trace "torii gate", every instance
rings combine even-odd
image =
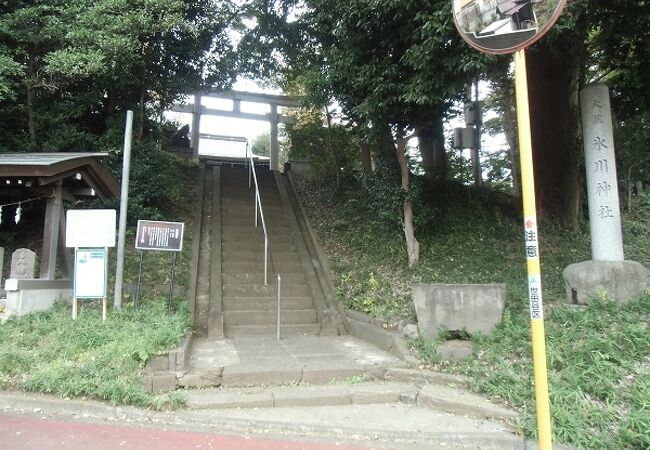
[[[194,95],[194,105],[188,105],[175,104],[172,108],[172,112],[187,113],[193,114],[190,139],[194,158],[198,158],[200,139],[218,139],[219,136],[210,134],[200,133],[200,123],[202,115],[207,115],[267,121],[271,124],[270,170],[279,170],[278,123],[285,123],[290,120],[287,116],[278,113],[278,106],[287,107],[299,107],[300,103],[297,98],[289,96],[254,93],[242,91],[228,91],[224,92],[214,91]],[[207,97],[233,100],[232,111],[206,107],[201,104],[202,97]],[[271,113],[249,113],[241,111],[241,101],[256,103],[270,104]]]

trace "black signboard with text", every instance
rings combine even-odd
[[[141,250],[151,250],[180,252],[182,248],[184,227],[184,223],[159,221],[138,220],[135,248]]]

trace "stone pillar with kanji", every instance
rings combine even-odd
[[[627,301],[642,297],[650,285],[650,271],[637,262],[624,260],[621,220],[617,179],[614,140],[608,87],[603,84],[592,84],[581,90],[580,103],[583,135],[590,229],[591,235],[592,260],[569,265],[564,271],[568,301],[572,303],[587,303],[590,298],[604,296],[619,301]]]

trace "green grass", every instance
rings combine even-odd
[[[15,389],[54,394],[64,397],[88,397],[106,400],[115,404],[128,404],[159,408],[173,406],[179,403],[173,397],[162,399],[145,392],[140,384],[147,359],[175,347],[188,328],[188,318],[184,302],[178,302],[175,309],[179,311],[171,316],[167,315],[166,299],[162,297],[145,301],[140,309],[125,308],[121,310],[109,310],[107,322],[102,323],[100,305],[83,303],[76,322],[71,319],[71,307],[64,303],[58,303],[49,311],[30,314],[18,319],[10,319],[0,327],[0,389]]]
[[[421,262],[414,271],[407,268],[406,253],[399,222],[386,219],[386,211],[376,212],[364,191],[350,191],[337,201],[327,187],[312,181],[298,180],[301,198],[329,256],[340,301],[346,306],[392,322],[405,318],[416,320],[410,291],[412,283],[507,283],[506,308],[502,323],[491,337],[473,336],[475,353],[463,363],[441,362],[436,355],[437,341],[413,340],[413,349],[422,364],[435,369],[469,375],[473,389],[522,412],[521,429],[526,436],[535,437],[536,429],[525,259],[521,237],[523,222],[516,212],[518,207],[482,191],[456,192],[445,207],[420,208],[416,234],[421,246]],[[540,225],[540,245],[546,318],[547,350],[554,436],[557,441],[594,449],[617,448],[650,449],[650,295],[622,306],[604,299],[594,301],[586,308],[579,309],[566,304],[562,271],[568,264],[590,259],[588,228],[566,231],[543,221]],[[650,210],[640,204],[635,212],[624,216],[623,227],[626,257],[650,267]]]

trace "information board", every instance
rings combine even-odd
[[[178,252],[182,250],[184,227],[184,223],[159,221],[138,220],[135,248],[141,250],[153,250]]]
[[[82,210],[68,210],[66,216],[66,247],[115,247],[116,225],[116,210],[112,209],[84,209]]]
[[[107,250],[104,248],[95,248],[93,249],[75,249],[75,255],[73,297],[78,298],[105,298],[107,294]]]

